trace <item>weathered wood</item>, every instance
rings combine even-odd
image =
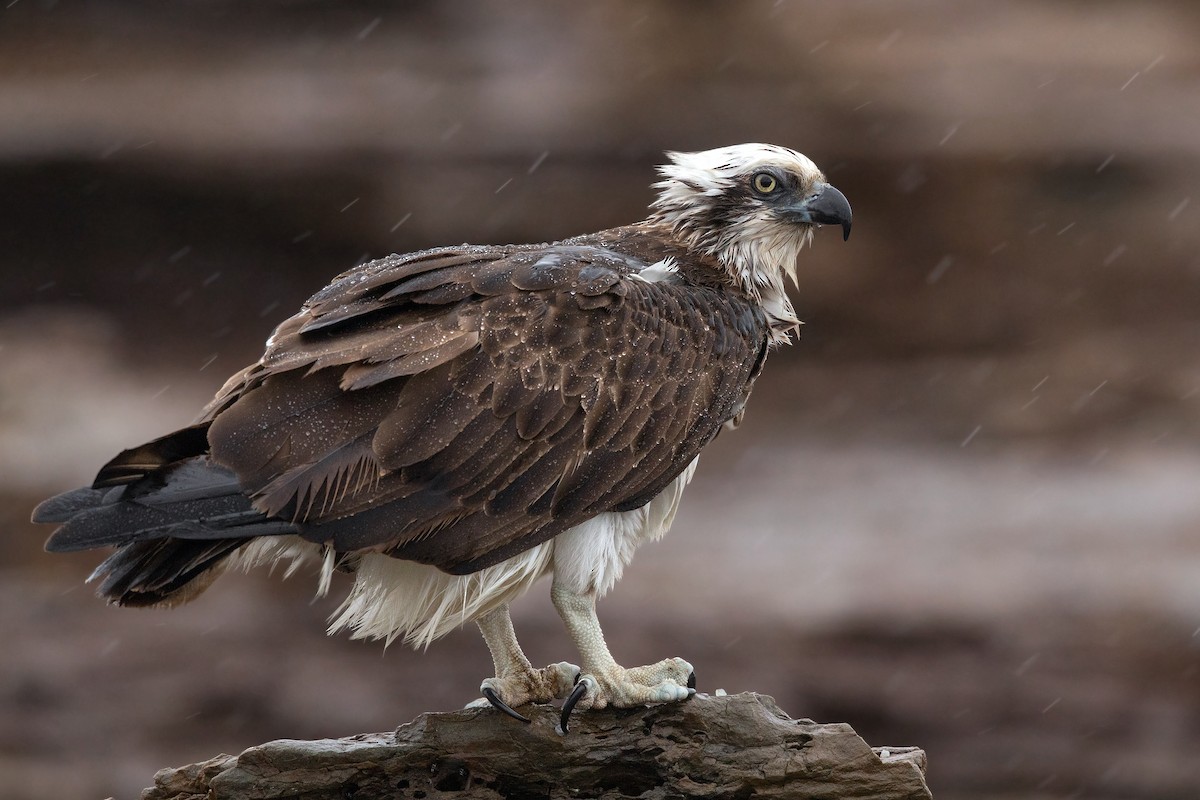
[[[847,725],[789,719],[768,696],[748,693],[730,696],[699,695],[689,702],[633,709],[576,713],[568,736],[556,733],[557,709],[547,706],[524,709],[533,721],[526,726],[488,708],[424,714],[393,732],[314,741],[279,740],[254,747],[237,756],[221,755],[203,763],[159,771],[142,800],[206,800],[276,798],[467,798],[662,798],[869,798],[907,800],[932,797],[924,781],[925,753],[914,747],[871,748]]]

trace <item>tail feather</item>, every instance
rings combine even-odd
[[[98,589],[99,595],[118,605],[135,607],[154,606],[174,606],[188,601],[204,590],[222,572],[225,559],[246,543],[246,539],[191,540],[173,539],[158,539],[131,543],[120,548],[99,565],[89,578],[89,582],[103,579]]]
[[[111,460],[99,471],[93,484],[96,489],[133,483],[191,457],[208,451],[207,433],[211,423],[206,422],[185,428],[134,448],[123,451]]]
[[[32,519],[33,523],[61,523],[66,522],[76,515],[99,506],[104,502],[106,495],[121,490],[98,490],[87,486],[63,493],[42,502],[33,510]]]
[[[162,538],[199,539],[239,538],[295,532],[295,526],[286,521],[270,518],[253,508],[231,472],[210,462],[205,456],[189,460],[167,475],[165,484],[142,493],[130,491],[134,486],[106,490],[78,489],[48,500],[35,510],[35,521],[62,522],[61,527],[47,540],[46,549],[52,552],[68,552]]]
[[[299,529],[294,523],[269,516],[253,508],[232,471],[210,460],[203,427],[194,427],[124,452],[103,468],[92,487],[79,488],[42,502],[33,512],[33,521],[61,524],[45,544],[49,552],[66,552],[113,546],[119,548],[98,567],[89,580],[100,580],[99,595],[122,606],[173,605],[189,600],[204,589],[221,572],[225,559],[253,538],[294,533]]]

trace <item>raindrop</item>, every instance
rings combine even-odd
[[[1190,196],[1182,199],[1172,210],[1167,217],[1168,221],[1173,221],[1183,212],[1190,202]]]
[[[190,253],[191,249],[191,245],[186,245],[176,251],[167,258],[168,263],[176,263]]]
[[[441,141],[445,142],[454,137],[461,129],[463,127],[461,122],[455,122],[446,129],[441,136]]]
[[[1143,70],[1143,72],[1148,72],[1155,67],[1164,60],[1165,56],[1164,54],[1160,54],[1150,62]]]
[[[262,317],[266,317],[278,308],[280,304],[280,301],[276,300],[268,304],[260,311],[259,316]]]
[[[966,447],[976,436],[982,429],[982,425],[977,425],[964,440],[960,443],[960,447]]]
[[[222,274],[220,271],[215,271],[205,278],[202,282],[202,287],[207,287],[219,280]]]
[[[1046,375],[1040,380],[1032,387],[1031,392],[1035,392],[1042,386],[1047,382],[1050,376]]]
[[[403,217],[394,224],[390,230],[390,232],[394,232],[411,218],[412,213],[411,211],[406,213]]]
[[[814,54],[820,51],[829,45],[829,40],[823,40],[814,46],[808,51],[809,55]]]
[[[357,40],[361,41],[371,34],[375,28],[379,25],[382,20],[382,17],[376,17],[364,28],[357,35]]]
[[[292,239],[291,242],[294,244],[303,241],[313,235],[313,230],[310,229],[303,232]]]
[[[901,37],[903,33],[902,29],[895,29],[882,41],[878,47],[878,52],[884,52],[897,42]]]
[[[953,256],[945,255],[926,276],[926,284],[933,284],[939,281],[953,263]]]
[[[355,205],[359,201],[360,197],[356,197],[350,201],[350,202],[340,209],[340,212],[343,213]]]
[[[1102,387],[1106,385],[1108,381],[1106,379],[1099,384],[1092,390],[1081,395],[1079,399],[1075,402],[1071,408],[1071,412],[1075,413],[1081,410],[1096,394]]]
[[[509,185],[513,182],[513,178],[509,178],[500,185],[494,192],[494,194],[498,194],[502,191]]]
[[[1136,71],[1122,86],[1120,91],[1123,91],[1131,85],[1134,81],[1141,73],[1140,71]]]
[[[910,194],[914,192],[927,182],[927,176],[923,170],[916,164],[909,164],[901,173],[897,179],[897,190],[903,194]]]
[[[1041,654],[1035,653],[1028,658],[1014,671],[1014,675],[1019,677],[1024,675],[1033,665],[1039,658]]]
[[[944,145],[956,134],[962,123],[961,121],[953,124],[948,128],[947,132],[939,142],[938,145],[939,147]]]
[[[1048,712],[1061,702],[1062,698],[1061,697],[1057,697],[1046,706],[1042,711],[1043,714]]]
[[[53,288],[57,285],[57,281],[50,281],[39,285],[35,290],[37,292],[43,292]]]
[[[1076,222],[1071,222],[1062,228],[1057,231],[1056,235],[1061,236],[1070,230],[1075,226]]]
[[[1116,247],[1103,261],[1103,266],[1108,266],[1113,263],[1125,253],[1127,249],[1126,245],[1122,244]]]
[[[544,149],[537,157],[527,170],[527,174],[531,174],[539,168],[549,155],[549,151]]]
[[[1104,170],[1115,158],[1115,154],[1111,154],[1105,158],[1096,169],[1094,173],[1098,174]]]
[[[209,366],[218,358],[218,354],[214,353],[206,359],[202,365],[200,366],[198,371],[203,371]]]

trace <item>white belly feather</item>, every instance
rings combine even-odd
[[[518,598],[546,573],[575,593],[603,595],[617,583],[639,544],[661,538],[671,526],[684,489],[695,471],[697,458],[667,488],[646,505],[632,511],[603,513],[503,562],[468,575],[451,575],[431,566],[377,554],[365,554],[361,558],[350,593],[331,619],[329,633],[350,629],[353,638],[383,639],[389,644],[398,638],[415,647],[424,647],[458,627]],[[295,536],[262,538],[245,547],[231,561],[244,569],[290,560],[285,578],[305,562],[321,561],[320,595],[328,591],[334,569],[332,552],[322,559],[320,546]]]

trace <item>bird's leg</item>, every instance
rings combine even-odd
[[[580,654],[583,672],[574,690],[563,707],[561,727],[565,733],[571,711],[575,708],[603,708],[608,705],[624,708],[647,704],[684,700],[696,692],[693,667],[681,658],[669,658],[654,664],[626,669],[616,663],[607,646],[595,610],[596,594],[592,591],[577,593],[556,580],[552,587],[552,600]]]
[[[579,667],[566,662],[560,662],[541,669],[534,669],[517,642],[508,607],[504,604],[478,619],[477,623],[491,654],[496,676],[482,681],[481,692],[492,705],[517,719],[528,722],[527,718],[513,711],[513,707],[533,702],[546,702],[568,696],[579,674]]]

